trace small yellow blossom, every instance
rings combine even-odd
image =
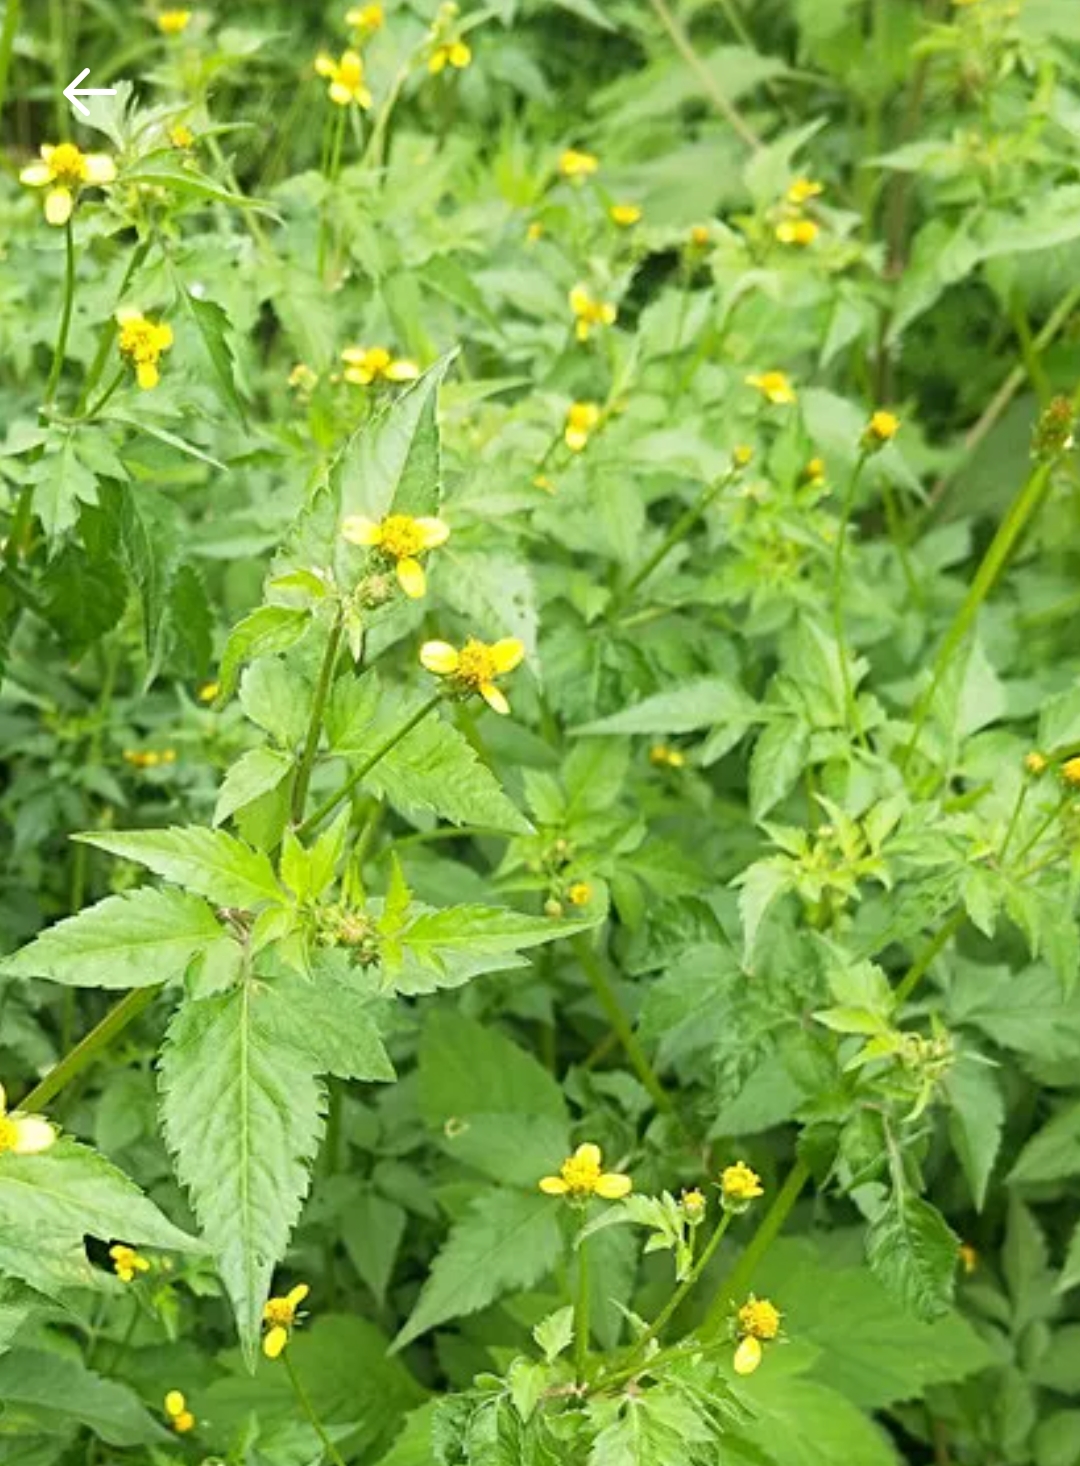
[[[685,756],[681,751],[662,744],[652,746],[649,754],[650,762],[656,767],[668,767],[674,769],[684,768],[686,761]]]
[[[204,704],[211,704],[217,699],[221,690],[221,682],[216,680],[211,680],[203,683],[197,690],[197,699]]]
[[[814,457],[807,462],[800,474],[800,483],[807,485],[818,485],[825,479],[826,473],[825,461],[820,457]]]
[[[703,1192],[698,1187],[683,1192],[681,1199],[682,1209],[688,1221],[695,1225],[703,1219],[707,1205],[707,1201]]]
[[[624,203],[612,205],[609,210],[609,216],[614,223],[622,228],[628,228],[637,224],[642,219],[642,209],[635,204]]]
[[[364,64],[361,56],[356,50],[345,50],[338,61],[325,54],[318,55],[315,62],[315,72],[329,81],[328,96],[336,105],[346,106],[354,102],[363,110],[372,106],[372,95],[365,82]]]
[[[1046,757],[1038,751],[1033,750],[1024,757],[1024,765],[1027,772],[1036,777],[1044,773],[1048,765]]]
[[[1080,756],[1073,756],[1065,761],[1061,767],[1062,776],[1067,783],[1073,786],[1080,786]]]
[[[153,389],[160,382],[159,359],[173,344],[173,332],[166,323],[153,322],[135,310],[123,309],[116,313],[116,319],[120,327],[118,346],[119,352],[135,366],[138,385],[145,390]]]
[[[368,36],[381,29],[385,21],[385,14],[383,5],[378,3],[370,3],[351,8],[345,15],[345,21],[346,25],[360,32],[362,36]]]
[[[428,69],[431,74],[438,75],[449,66],[460,71],[468,67],[472,60],[471,48],[461,38],[437,44],[428,59]]]
[[[589,1142],[579,1146],[572,1156],[565,1160],[558,1175],[545,1176],[539,1183],[540,1191],[553,1196],[568,1196],[575,1200],[584,1200],[594,1195],[606,1200],[615,1200],[625,1196],[633,1189],[630,1176],[616,1172],[602,1172],[602,1153],[600,1147]]]
[[[971,1275],[977,1270],[979,1259],[978,1253],[975,1247],[969,1243],[963,1242],[959,1248],[959,1257],[962,1268],[966,1275]]]
[[[47,223],[61,227],[70,219],[80,191],[83,187],[104,185],[115,181],[116,171],[112,158],[102,154],[84,153],[74,144],[62,143],[58,145],[43,144],[40,149],[40,161],[29,164],[20,172],[20,180],[24,185],[46,189],[44,210]]]
[[[373,347],[355,346],[346,348],[341,352],[341,359],[345,364],[344,379],[352,384],[366,386],[380,380],[396,383],[405,383],[415,380],[420,374],[419,366],[408,358],[394,358],[386,348],[379,346]]]
[[[188,27],[192,18],[192,12],[187,9],[175,8],[160,12],[157,18],[157,26],[162,35],[171,36],[182,34]]]
[[[593,896],[593,888],[589,883],[582,881],[571,883],[567,891],[567,896],[571,904],[578,907],[587,905]]]
[[[764,1299],[758,1300],[752,1294],[747,1302],[739,1309],[736,1318],[736,1332],[739,1341],[733,1359],[734,1371],[740,1375],[750,1375],[760,1366],[763,1353],[762,1341],[768,1342],[776,1339],[780,1331],[781,1315],[770,1301]]]
[[[764,1192],[760,1178],[749,1166],[740,1161],[725,1168],[721,1174],[720,1183],[723,1204],[726,1210],[737,1212],[745,1211],[752,1201],[762,1196]]]
[[[420,657],[422,665],[436,676],[449,678],[462,694],[478,693],[495,713],[506,715],[511,710],[508,701],[496,684],[496,678],[514,670],[525,657],[524,644],[516,638],[504,639],[490,645],[470,637],[460,650],[443,641],[430,641],[421,646]]]
[[[362,516],[349,516],[343,522],[341,534],[349,543],[374,549],[387,559],[395,562],[397,578],[402,589],[410,599],[421,599],[426,591],[426,576],[418,556],[446,542],[450,533],[449,527],[437,518],[392,514],[377,522]]]
[[[572,181],[579,182],[596,173],[599,167],[598,157],[586,152],[571,148],[563,151],[559,159],[559,172],[565,178]]]
[[[595,299],[584,286],[578,285],[571,290],[569,296],[570,305],[576,320],[575,329],[577,340],[581,342],[587,341],[594,326],[612,326],[617,318],[617,309],[613,304]]]
[[[754,449],[747,445],[737,445],[733,451],[732,457],[734,466],[740,469],[747,467],[753,461],[754,453]]]
[[[864,432],[864,441],[869,445],[884,445],[893,439],[899,430],[901,425],[899,418],[887,410],[877,410],[872,415]]]
[[[51,1123],[37,1115],[24,1114],[18,1111],[7,1112],[5,1089],[0,1084],[0,1155],[9,1152],[19,1155],[38,1154],[50,1148],[58,1137]]]
[[[600,421],[601,409],[597,404],[589,402],[574,402],[568,407],[564,435],[564,440],[568,448],[575,453],[584,449],[592,432]]]
[[[178,123],[168,128],[168,136],[170,144],[173,148],[182,151],[190,150],[195,144],[195,135],[189,127],[182,123]]]
[[[124,750],[123,759],[134,767],[141,769],[148,769],[175,763],[177,755],[173,748],[167,748],[163,750]]]
[[[824,191],[824,185],[818,181],[803,177],[799,177],[792,182],[786,193],[787,200],[793,205],[800,206],[821,195]]]
[[[292,1329],[296,1326],[298,1310],[311,1291],[307,1284],[299,1284],[284,1296],[270,1298],[264,1306],[263,1319],[266,1330],[263,1340],[263,1351],[267,1358],[278,1359],[289,1341]]]
[[[189,1433],[194,1427],[196,1423],[195,1417],[188,1408],[185,1396],[178,1390],[171,1390],[166,1395],[164,1399],[165,1412],[174,1431],[179,1434]]]
[[[702,249],[708,246],[711,241],[711,229],[709,225],[702,224],[692,226],[689,235],[689,242],[693,248]]]
[[[539,240],[543,235],[545,231],[545,226],[541,221],[535,220],[528,224],[526,231],[526,238],[528,242],[533,243]]]
[[[744,379],[747,385],[756,388],[767,401],[774,405],[791,405],[797,400],[797,394],[788,376],[783,371],[773,371],[747,375]]]
[[[775,237],[782,244],[805,248],[813,244],[820,233],[820,226],[811,219],[794,219],[783,221],[776,226]]]
[[[556,486],[553,480],[548,475],[540,473],[533,478],[533,486],[542,490],[547,493],[552,495],[556,493]]]
[[[301,362],[293,366],[287,379],[288,386],[298,392],[310,394],[318,384],[318,375],[306,364]]]
[[[109,1254],[117,1276],[123,1283],[130,1283],[135,1280],[137,1274],[149,1272],[151,1268],[150,1262],[133,1248],[122,1244],[117,1244],[110,1247]]]

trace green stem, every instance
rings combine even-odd
[[[998,861],[1003,862],[1020,819],[1030,787],[1030,779],[1025,775],[1022,779],[1005,834],[998,856]]]
[[[295,825],[302,821],[312,774],[320,740],[325,709],[338,659],[343,631],[342,617],[339,611],[331,628],[313,699],[308,728],[294,786],[290,812]]]
[[[706,487],[695,503],[681,515],[662,542],[619,592],[613,598],[608,614],[610,620],[617,613],[702,517],[716,497],[731,480],[733,474],[729,471],[718,480]]]
[[[6,0],[3,25],[0,35],[0,113],[2,113],[7,91],[7,85],[15,38],[19,26],[21,9],[21,0]]]
[[[584,1383],[586,1375],[590,1336],[590,1286],[587,1239],[582,1239],[576,1251],[577,1261],[577,1284],[574,1311],[575,1374],[578,1385]]]
[[[662,1085],[642,1048],[620,1003],[606,966],[594,952],[586,936],[582,934],[571,938],[571,946],[580,965],[586,973],[598,1002],[620,1042],[634,1071],[660,1111],[669,1114],[675,1114],[673,1101]]]
[[[733,1270],[722,1284],[714,1298],[700,1332],[702,1338],[707,1340],[716,1335],[725,1321],[730,1303],[747,1292],[755,1270],[783,1226],[811,1173],[806,1163],[799,1158],[789,1173],[784,1183]]]
[[[40,1110],[88,1066],[108,1044],[148,1007],[160,990],[160,985],[130,990],[109,1012],[20,1102],[19,1109],[27,1112]]]
[[[962,927],[966,919],[966,910],[960,906],[947,920],[912,964],[893,992],[893,1006],[898,1010],[908,999],[935,959]]]
[[[282,1357],[294,1393],[301,1408],[318,1436],[327,1457],[335,1466],[345,1466],[345,1462],[329,1437],[296,1371],[286,1347]]]
[[[103,374],[110,350],[116,336],[118,327],[114,314],[107,321],[102,328],[97,349],[75,409],[75,416],[78,417],[84,413],[91,394]],[[153,242],[150,237],[141,241],[131,255],[116,297],[118,307],[122,303],[133,278],[144,262]],[[100,411],[103,401],[98,402],[91,416]]]
[[[657,1338],[694,1287],[712,1259],[731,1222],[732,1212],[724,1211],[706,1246],[688,1274],[648,1329],[636,1342],[627,1362],[631,1362],[639,1356],[653,1339]]]
[[[75,256],[72,223],[70,217],[65,224],[65,273],[63,305],[51,369],[45,391],[45,406],[51,404],[59,382],[65,355],[73,308],[75,285]]]
[[[712,73],[698,54],[685,30],[669,9],[664,0],[650,0],[652,8],[664,27],[674,45],[695,76],[703,92],[744,143],[755,153],[761,149],[762,143],[717,85]]]
[[[398,728],[392,732],[367,760],[357,767],[333,795],[329,796],[319,808],[296,828],[296,836],[302,839],[313,832],[338,806],[380,761],[438,706],[442,699],[441,694],[436,694],[423,704]]]
[[[1072,797],[1071,792],[1067,791],[1060,800],[1039,824],[1032,835],[1017,853],[1016,864],[1018,865],[1026,854],[1037,845],[1051,825],[1057,820]]]
[[[843,565],[847,534],[856,491],[867,459],[867,453],[864,449],[856,462],[845,489],[833,558],[830,593],[834,631],[843,687],[846,721],[861,741],[865,741],[853,688],[850,664],[846,647],[843,602]]]
[[[109,385],[99,396],[93,405],[87,408],[83,420],[89,421],[98,416],[121,385],[125,376],[125,371],[122,366],[117,372]]]

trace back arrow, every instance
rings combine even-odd
[[[79,96],[102,95],[115,95],[116,88],[80,88],[79,84],[89,75],[89,68],[84,68],[64,90],[63,94],[75,108],[79,110],[84,116],[89,116],[89,109],[78,100]]]

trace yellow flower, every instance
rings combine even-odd
[[[743,1162],[739,1161],[723,1170],[720,1179],[720,1184],[723,1204],[726,1210],[737,1212],[745,1211],[752,1201],[762,1196],[764,1192],[759,1176]]]
[[[80,190],[87,186],[100,186],[113,182],[116,176],[116,169],[112,159],[102,154],[84,153],[73,143],[43,144],[40,149],[40,161],[29,164],[20,172],[20,181],[27,186],[47,188],[44,210],[48,224],[61,227],[70,219]]]
[[[410,359],[393,357],[385,347],[346,347],[341,354],[341,359],[347,365],[343,374],[345,380],[356,385],[367,386],[379,379],[395,383],[405,383],[415,380],[420,374],[419,366]]]
[[[787,375],[780,371],[768,371],[763,373],[747,375],[744,379],[747,385],[754,387],[773,405],[789,405],[797,401],[797,394]]]
[[[328,95],[336,105],[347,106],[354,101],[362,110],[372,106],[372,95],[365,83],[363,59],[358,52],[349,49],[344,51],[338,61],[325,54],[318,55],[315,62],[315,72],[329,81]]]
[[[700,249],[708,246],[711,241],[711,227],[702,223],[691,227],[689,241],[692,247]]]
[[[649,755],[650,761],[654,766],[678,769],[684,767],[686,762],[685,756],[681,751],[662,744],[652,746]]]
[[[135,366],[138,385],[145,390],[153,389],[160,382],[159,359],[173,344],[173,332],[167,324],[153,322],[135,310],[123,309],[116,313],[116,319],[120,326],[118,345],[119,352]]]
[[[52,1124],[39,1116],[26,1114],[16,1111],[8,1112],[6,1106],[6,1095],[4,1089],[0,1084],[0,1155],[6,1152],[22,1155],[38,1154],[50,1148],[58,1137]]]
[[[734,466],[741,469],[747,467],[752,462],[754,455],[754,449],[747,445],[737,445],[732,454]]]
[[[585,287],[579,285],[570,290],[569,299],[570,305],[576,320],[575,332],[578,342],[587,341],[593,326],[609,326],[614,324],[617,318],[617,309],[613,304],[594,299]]]
[[[1080,756],[1074,756],[1065,761],[1061,767],[1062,776],[1067,783],[1074,786],[1080,785]]]
[[[632,1179],[621,1172],[602,1172],[602,1153],[600,1147],[590,1142],[579,1146],[574,1154],[565,1160],[558,1175],[543,1177],[539,1183],[540,1191],[553,1196],[568,1196],[576,1200],[583,1200],[595,1195],[607,1200],[615,1200],[626,1196],[632,1189]]]
[[[560,155],[558,167],[561,175],[570,181],[581,181],[597,172],[599,165],[598,158],[589,153],[569,147]]]
[[[169,128],[168,135],[170,145],[177,150],[188,150],[193,147],[195,140],[195,135],[189,127],[181,122]]]
[[[739,1309],[736,1318],[736,1332],[739,1340],[733,1359],[734,1371],[740,1375],[750,1375],[760,1366],[763,1353],[762,1341],[768,1342],[776,1339],[780,1331],[781,1315],[770,1301],[764,1299],[758,1300],[752,1294],[747,1302]]]
[[[800,206],[821,195],[824,191],[824,185],[817,181],[802,177],[798,177],[792,182],[786,193],[787,200],[796,206]]]
[[[887,410],[878,410],[873,413],[864,432],[864,439],[868,445],[884,445],[893,439],[899,430],[901,425],[899,418]]]
[[[533,221],[528,224],[526,231],[526,240],[532,244],[542,237],[544,233],[544,224],[540,221]]]
[[[815,457],[807,462],[800,474],[800,482],[805,485],[816,485],[821,483],[826,475],[826,466],[824,460],[820,457]]]
[[[962,1268],[966,1275],[971,1275],[977,1270],[979,1259],[978,1253],[975,1247],[969,1243],[963,1242],[959,1248],[959,1257]]]
[[[443,72],[447,66],[460,70],[467,68],[472,61],[472,51],[465,41],[458,38],[436,45],[428,61],[428,71],[434,75]]]
[[[1036,777],[1044,773],[1048,765],[1048,761],[1044,755],[1037,751],[1031,751],[1024,757],[1024,766],[1028,773]]]
[[[556,491],[556,486],[553,480],[547,475],[542,473],[536,475],[533,479],[533,486],[540,489],[549,494],[554,494]]]
[[[174,36],[183,33],[188,27],[192,18],[191,10],[178,8],[162,11],[157,18],[158,31],[167,36]]]
[[[813,244],[820,233],[819,225],[811,219],[784,220],[775,228],[775,237],[780,243],[804,248]]]
[[[346,25],[360,32],[364,35],[370,35],[383,27],[385,16],[383,4],[372,3],[353,7],[346,13],[345,20]]]
[[[638,205],[624,203],[612,205],[609,210],[609,216],[614,223],[623,228],[629,228],[641,221],[642,215],[642,210]]]
[[[600,420],[601,410],[597,404],[586,402],[574,402],[568,407],[564,435],[564,440],[568,448],[575,453],[584,449],[593,430]]]
[[[195,1417],[188,1408],[185,1396],[178,1390],[171,1390],[166,1395],[164,1399],[165,1412],[174,1431],[180,1434],[184,1434],[192,1430],[196,1423]]]
[[[263,1319],[266,1330],[263,1341],[263,1352],[269,1359],[278,1359],[289,1341],[292,1329],[296,1326],[298,1309],[310,1292],[308,1285],[300,1283],[284,1296],[270,1298],[264,1306]]]
[[[342,535],[350,543],[378,550],[383,556],[396,562],[396,575],[403,591],[411,599],[422,599],[426,590],[426,576],[417,556],[444,543],[450,535],[449,527],[437,518],[423,517],[419,518],[397,513],[376,522],[362,516],[349,516],[343,522]]]
[[[587,905],[593,896],[593,889],[587,882],[579,881],[571,884],[567,891],[567,896],[571,904],[579,907]]]
[[[496,678],[510,672],[520,664],[525,654],[524,644],[516,638],[508,638],[489,645],[470,637],[460,651],[444,641],[431,641],[424,644],[420,652],[421,663],[429,671],[438,676],[450,678],[461,693],[478,693],[495,712],[505,716],[510,710],[509,703],[496,684]]]
[[[221,690],[221,683],[216,680],[211,680],[203,683],[197,690],[197,697],[199,701],[204,704],[209,704],[214,702],[217,698]]]
[[[113,1262],[114,1271],[122,1282],[129,1283],[133,1281],[138,1273],[145,1273],[151,1270],[151,1263],[133,1248],[119,1243],[110,1248],[109,1255]]]
[[[696,1224],[703,1219],[708,1204],[705,1196],[700,1189],[694,1188],[688,1191],[683,1191],[681,1203],[684,1214],[691,1223]]]

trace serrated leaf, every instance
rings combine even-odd
[[[508,909],[473,906],[460,906],[420,911],[395,938],[401,956],[386,964],[399,991],[415,993],[456,986],[483,972],[497,971],[521,965],[520,951],[577,934],[595,924],[595,920],[563,921],[525,915]]]
[[[793,719],[782,718],[766,726],[755,744],[750,763],[750,805],[753,818],[757,821],[762,819],[791,792],[806,765],[808,746],[808,735],[804,724]]]
[[[6,1412],[23,1420],[25,1433],[32,1434],[35,1415],[41,1418],[50,1435],[62,1427],[76,1425],[87,1427],[106,1444],[121,1448],[167,1446],[171,1436],[152,1416],[129,1386],[106,1378],[86,1368],[80,1358],[39,1349],[21,1349],[0,1360],[0,1395]]]
[[[892,1295],[919,1319],[931,1321],[945,1314],[953,1295],[960,1241],[937,1210],[918,1196],[897,1192],[870,1226],[867,1233],[867,1256],[873,1272]]]
[[[439,1324],[477,1312],[507,1292],[530,1289],[554,1268],[562,1252],[562,1243],[557,1207],[551,1206],[551,1198],[539,1194],[507,1191],[480,1196],[451,1231],[447,1244],[436,1257],[416,1307],[393,1343],[396,1351]]]
[[[262,1314],[274,1270],[284,1253],[307,1191],[322,1128],[324,1092],[311,1054],[283,1036],[282,1023],[265,1018],[263,1010],[279,1001],[273,990],[251,979],[232,992],[185,1004],[171,1022],[160,1062],[165,1137],[235,1310],[242,1347],[250,1363],[256,1356]]]
[[[226,939],[212,908],[200,898],[178,892],[147,887],[109,898],[43,931],[31,943],[3,961],[2,970],[10,975],[43,978],[73,986],[112,988],[138,988],[182,978],[193,957]]]
[[[174,272],[173,277],[182,301],[198,331],[206,351],[214,375],[226,401],[243,426],[247,427],[245,407],[236,384],[233,352],[228,340],[229,320],[227,313],[216,302],[194,295]]]
[[[141,864],[161,877],[220,904],[252,907],[282,900],[282,894],[267,856],[223,831],[191,827],[174,827],[163,830],[82,833],[72,837],[127,860]]]
[[[757,715],[757,705],[737,686],[724,678],[706,677],[687,683],[680,687],[651,696],[610,716],[586,724],[572,731],[579,735],[616,734],[682,734],[729,724],[745,731]]]
[[[277,980],[273,987],[273,1002],[265,1002],[260,1020],[268,1033],[307,1052],[318,1073],[328,1073],[347,1080],[388,1082],[397,1077],[384,1047],[369,995],[343,981],[335,980],[327,971],[318,969],[315,982],[293,976]]]
[[[1009,1183],[1038,1183],[1061,1180],[1080,1173],[1080,1103],[1068,1106],[1052,1118],[1027,1141],[1009,1174]]]
[[[222,658],[219,673],[220,689],[219,702],[231,696],[242,666],[256,658],[285,651],[295,645],[305,633],[310,622],[310,613],[306,609],[275,605],[267,605],[258,608],[240,621],[231,631]]]
[[[249,750],[240,757],[228,771],[220,789],[213,816],[214,826],[220,825],[236,811],[245,807],[257,799],[274,791],[292,771],[293,761],[290,755],[264,745]]]
[[[949,1117],[950,1138],[968,1181],[976,1209],[981,1211],[985,1203],[988,1184],[1000,1147],[1005,1118],[1004,1100],[994,1070],[963,1056],[949,1074],[946,1087],[951,1107]]]

